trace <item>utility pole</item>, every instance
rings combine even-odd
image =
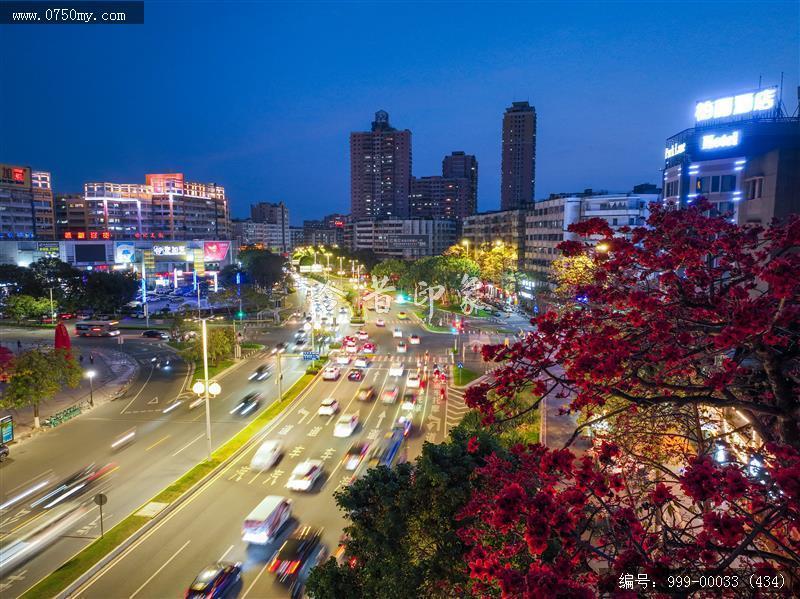
[[[53,322],[54,323],[55,323],[56,313],[55,315],[53,296],[53,288],[51,287],[49,288],[50,302],[50,306],[51,318]]]
[[[203,357],[204,379],[204,395],[205,403],[206,425],[206,432],[208,455],[210,461],[212,453],[211,431],[210,408],[209,388],[208,365],[207,323],[206,319],[202,319],[202,341]]]

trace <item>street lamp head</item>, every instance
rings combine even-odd
[[[602,252],[608,252],[610,248],[610,245],[606,242],[599,242],[596,247],[597,251]]]
[[[464,239],[461,241],[462,245],[464,245],[468,247],[470,242],[469,241],[468,239]]]
[[[196,381],[192,387],[192,391],[196,394],[201,396],[204,392],[205,388],[203,381]]]
[[[209,385],[209,389],[208,389],[210,394],[215,396],[220,394],[221,392],[221,386],[216,382],[211,382]]]
[[[88,370],[85,374],[87,378],[92,379],[96,376],[96,371],[92,370]]]

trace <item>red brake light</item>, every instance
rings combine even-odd
[[[301,562],[297,561],[293,561],[290,565],[287,571],[288,574],[294,574],[295,572],[298,568]]]
[[[269,571],[274,573],[278,569],[280,565],[280,561],[276,558],[277,559],[273,559],[269,566]]]

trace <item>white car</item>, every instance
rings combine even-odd
[[[409,340],[410,344],[415,345],[419,345],[420,343],[420,338],[417,334],[412,334],[409,338]]]
[[[268,440],[263,442],[254,455],[251,461],[250,468],[256,471],[263,471],[268,469],[273,466],[282,453],[282,442],[275,440]]]
[[[403,333],[402,332],[399,328],[394,328],[393,331],[392,336],[393,334],[393,338],[401,338],[403,337]]]
[[[330,397],[323,400],[318,410],[318,415],[323,416],[331,416],[337,413],[339,409],[339,405],[337,399]]]
[[[340,373],[340,369],[335,366],[331,366],[324,369],[322,376],[323,380],[332,380],[334,381],[339,379]]]
[[[399,342],[396,347],[397,354],[398,353],[404,354],[407,353],[407,346],[405,342]]]
[[[398,377],[403,376],[404,371],[404,367],[402,363],[398,362],[391,364],[389,371],[389,376]]]
[[[341,437],[339,438],[349,437],[354,432],[358,425],[359,420],[358,418],[358,414],[353,413],[351,414],[342,414],[337,421],[333,433],[334,437]]]
[[[384,327],[385,325],[385,321],[383,318],[380,318],[376,319],[375,323],[377,327]]]
[[[410,371],[407,377],[406,386],[408,388],[419,388],[421,383],[420,375],[418,371]]]
[[[366,358],[360,357],[355,360],[354,365],[357,368],[368,368],[370,364],[368,360]]]
[[[359,340],[364,341],[368,340],[369,336],[367,332],[362,330],[359,330],[356,334],[356,336]]]
[[[336,363],[340,365],[349,365],[351,361],[351,357],[346,354],[339,354],[336,359]]]
[[[311,489],[322,473],[323,463],[321,460],[305,460],[297,465],[292,472],[288,481],[286,487],[292,490],[299,491],[307,491]]]
[[[353,343],[348,343],[345,348],[346,352],[349,353],[356,353],[358,352],[358,348],[357,344]]]

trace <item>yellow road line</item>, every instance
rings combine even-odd
[[[145,449],[145,451],[148,451],[152,449],[170,437],[170,435],[168,434]]]

